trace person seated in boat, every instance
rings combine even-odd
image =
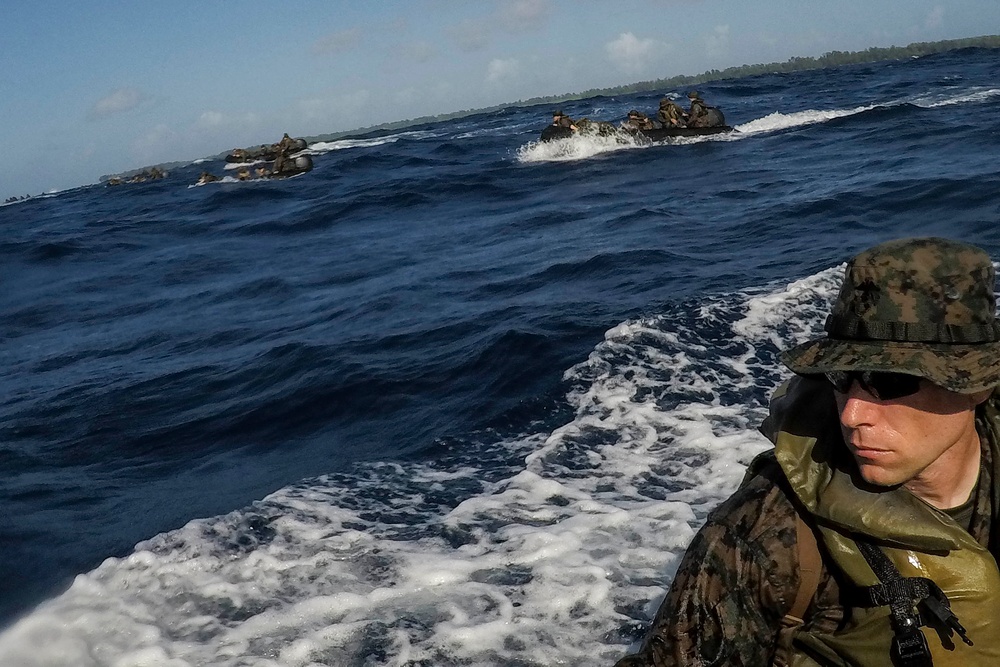
[[[284,133],[282,139],[276,144],[276,148],[279,153],[287,153],[297,149],[297,142],[288,133]]]
[[[623,128],[629,131],[650,130],[655,127],[652,121],[644,114],[634,109],[628,112],[627,119],[623,124]]]
[[[577,126],[571,118],[560,110],[553,111],[553,118],[552,125],[559,127],[568,128],[574,131],[578,130]]]
[[[278,174],[285,170],[285,166],[288,161],[288,153],[283,151],[278,151],[274,159],[271,170],[271,174]]]
[[[685,118],[685,114],[682,108],[670,98],[665,97],[660,101],[657,115],[657,119],[663,128],[667,129],[672,128],[682,128],[686,126]]]
[[[726,128],[726,124],[725,117],[722,111],[716,107],[706,105],[704,101],[696,90],[688,94],[691,101],[691,110],[689,113],[687,121],[687,127],[708,128]]]
[[[708,108],[705,102],[700,96],[699,91],[690,91],[687,95],[690,101],[690,107],[687,116],[687,126],[696,128],[701,127],[710,127],[710,122]]]
[[[638,652],[620,659],[615,667],[762,667],[774,665],[934,667],[998,665],[1000,601],[998,492],[1000,488],[1000,321],[996,316],[994,263],[986,251],[964,243],[934,237],[893,239],[859,253],[845,265],[840,290],[825,321],[825,335],[783,351],[779,359],[794,375],[771,396],[769,414],[759,429],[775,446],[754,459],[736,493],[710,513],[679,563],[672,562],[672,582]]]

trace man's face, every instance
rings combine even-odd
[[[878,400],[854,381],[847,393],[835,392],[844,440],[866,482],[881,486],[893,486],[915,481],[930,482],[934,477],[951,475],[968,465],[969,456],[978,452],[979,440],[974,421],[975,407],[988,396],[988,392],[971,395],[955,393],[921,379],[919,390],[914,394],[890,400]]]

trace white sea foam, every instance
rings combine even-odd
[[[255,165],[264,163],[270,161],[261,159],[248,162],[244,162],[234,163],[227,162],[223,167],[224,170],[237,170],[251,167]]]
[[[483,137],[507,137],[520,132],[524,131],[530,127],[528,122],[522,121],[523,122],[467,130],[455,134],[455,139],[463,139]]]
[[[402,139],[418,139],[431,138],[439,135],[429,131],[410,131],[378,137],[358,139],[344,139],[310,144],[304,152],[309,154],[320,155],[328,152],[348,149],[373,147],[396,142]]]
[[[241,180],[236,177],[228,175],[226,175],[216,181],[202,182],[198,182],[187,185],[188,189],[198,187],[228,183],[243,183],[250,182],[254,180],[266,180],[264,179],[255,179]]]
[[[644,148],[649,144],[642,144],[625,135],[604,136],[580,133],[567,138],[547,142],[533,141],[518,148],[515,155],[519,162],[526,163],[575,161],[589,158],[602,154],[617,151]]]
[[[838,118],[857,114],[873,109],[875,106],[863,106],[850,109],[816,110],[806,110],[798,112],[786,113],[776,112],[734,127],[739,131],[739,135],[726,135],[732,139],[744,138],[749,135],[775,131],[826,122]]]
[[[783,289],[754,297],[748,301],[745,318],[733,325],[733,330],[746,339],[769,339],[775,347],[798,344],[822,335],[820,327],[832,305],[832,298],[836,293],[842,278],[845,265],[841,265],[791,283]]]
[[[926,108],[934,108],[939,107],[973,103],[984,103],[1000,96],[1000,89],[994,88],[983,88],[968,91],[964,91],[958,94],[939,93],[920,96],[911,100],[912,104]]]
[[[837,268],[787,285],[705,299],[701,303],[622,323],[608,331],[586,360],[566,371],[568,419],[554,428],[513,437],[470,441],[452,457],[426,462],[362,464],[355,472],[303,481],[229,515],[196,521],[142,543],[126,558],[108,560],[0,635],[0,664],[21,666],[316,667],[320,665],[609,665],[622,655],[652,617],[686,547],[707,512],[734,490],[752,457],[769,446],[754,429],[765,413],[766,394],[784,377],[775,353],[817,330],[822,310],[834,294]]]

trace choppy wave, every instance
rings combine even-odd
[[[912,103],[918,106],[929,108],[933,108],[956,105],[974,103],[986,103],[1000,96],[1000,89],[994,88],[986,88],[981,90],[965,91],[957,95],[940,93],[932,95],[922,95],[913,99]]]
[[[308,145],[306,152],[315,155],[321,155],[328,152],[348,149],[376,147],[406,139],[417,140],[436,137],[436,133],[429,131],[408,131],[376,137],[355,139],[346,139],[316,142]]]
[[[708,510],[733,490],[750,459],[767,445],[754,428],[763,415],[767,392],[784,376],[775,360],[776,350],[811,335],[835,288],[834,269],[777,289],[722,296],[616,325],[585,361],[565,372],[572,419],[555,429],[498,440],[463,441],[431,462],[362,464],[354,473],[309,479],[271,495],[251,507],[213,519],[203,519],[140,544],[128,558],[112,559],[77,580],[70,589],[0,636],[0,659],[24,667],[61,664],[194,666],[361,665],[611,664],[637,638],[656,607],[682,552]]]

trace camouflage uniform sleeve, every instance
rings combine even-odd
[[[689,546],[666,597],[659,609],[639,652],[620,659],[615,667],[765,667],[770,665],[781,620],[790,607],[798,586],[794,509],[772,486],[769,492],[743,488],[713,513]]]

